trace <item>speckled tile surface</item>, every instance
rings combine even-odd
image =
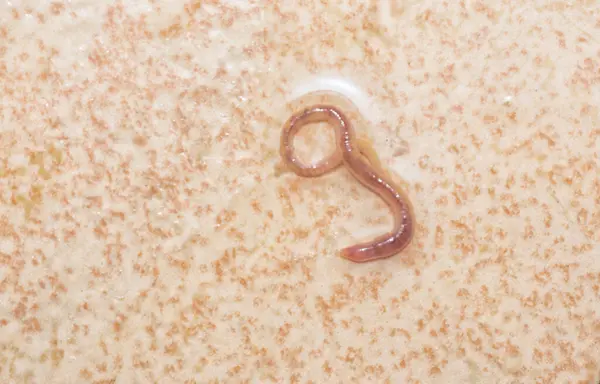
[[[591,383],[600,380],[600,6],[597,1],[403,1],[186,1],[19,1],[0,3],[0,382],[5,383],[386,383]],[[386,230],[392,221],[384,204],[342,169],[314,180],[277,172],[279,134],[298,94],[319,89],[339,90],[354,100],[367,122],[360,133],[370,137],[383,162],[403,180],[419,223],[413,244],[399,256],[368,264],[353,264],[337,256],[338,249]],[[315,127],[304,132],[299,149],[315,157],[327,150],[327,129]]]

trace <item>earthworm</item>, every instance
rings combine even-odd
[[[402,251],[412,240],[415,225],[411,206],[407,198],[393,182],[383,169],[374,151],[360,141],[356,139],[352,126],[340,109],[330,105],[316,105],[304,109],[290,117],[283,127],[280,144],[280,154],[285,165],[298,175],[305,177],[316,177],[331,171],[343,164],[348,167],[351,174],[364,186],[381,197],[388,205],[393,215],[394,225],[391,231],[370,241],[341,249],[341,256],[354,262],[365,262],[389,257]],[[294,137],[303,126],[319,122],[325,122],[335,127],[336,147],[333,153],[328,157],[316,164],[311,165],[304,164],[294,155],[293,142]]]
[[[342,119],[342,115],[337,114],[335,110],[330,107],[321,107],[317,106],[309,109],[308,108],[290,117],[284,126],[281,137],[280,148],[280,153],[284,161],[285,165],[298,175],[305,177],[316,177],[329,172],[341,165],[343,160],[342,146],[337,144],[342,142],[346,139],[342,135],[349,135],[351,131],[342,128],[346,121]],[[301,128],[309,124],[325,122],[335,127],[341,126],[335,130],[336,140],[336,146],[333,154],[316,164],[308,165],[304,164],[294,155],[293,140],[295,136]]]

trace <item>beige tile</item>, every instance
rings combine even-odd
[[[2,2],[0,10],[0,383],[269,383],[593,383],[600,379],[600,10],[598,2],[490,1],[128,1],[22,1]],[[321,90],[342,92],[353,100],[366,122],[356,129],[371,140],[382,162],[400,178],[413,205],[418,227],[411,247],[393,258],[356,265],[337,256],[338,249],[383,232],[392,224],[384,202],[360,186],[344,168],[314,180],[277,172],[280,129],[303,93]],[[302,135],[306,156],[325,154],[328,135],[316,128]]]

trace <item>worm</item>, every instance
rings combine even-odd
[[[389,232],[377,237],[370,241],[344,248],[340,252],[341,256],[354,262],[361,263],[390,257],[400,252],[409,245],[413,237],[415,222],[409,200],[383,169],[374,150],[364,143],[356,138],[352,127],[347,118],[339,108],[329,105],[321,104],[305,108],[290,117],[283,127],[280,143],[280,154],[285,165],[300,177],[316,177],[327,173],[342,165],[346,166],[354,177],[364,186],[382,198],[390,208],[394,219],[393,229]],[[335,128],[336,146],[334,152],[324,159],[316,164],[305,164],[294,155],[293,142],[295,136],[302,128],[310,123],[326,122]]]

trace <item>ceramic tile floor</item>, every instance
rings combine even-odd
[[[600,6],[597,1],[347,1],[43,1],[25,0],[0,3],[0,381],[4,383],[360,383],[591,383],[600,380]],[[363,188],[343,169],[314,180],[277,172],[279,134],[299,95],[316,90],[337,90],[353,99],[366,121],[359,132],[371,139],[383,163],[397,174],[413,204],[418,225],[412,246],[399,256],[368,264],[353,264],[337,256],[337,249],[385,231],[392,221],[383,202]],[[305,130],[298,149],[317,156],[326,152],[331,134],[321,126]]]

